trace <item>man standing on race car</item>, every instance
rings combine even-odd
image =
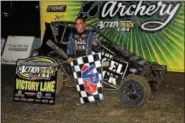
[[[96,41],[94,38],[95,37],[93,32],[91,31],[86,30],[85,27],[86,27],[85,23],[85,19],[82,17],[77,17],[75,22],[76,32],[71,32],[69,36],[67,50],[68,58],[67,62],[71,62],[73,58],[74,57],[78,57],[87,55],[92,54],[92,46],[100,46],[100,44],[97,39]]]

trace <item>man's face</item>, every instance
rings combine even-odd
[[[83,20],[81,19],[77,19],[76,22],[76,26],[75,24],[76,28],[76,29],[78,33],[82,33],[85,29],[85,24]]]

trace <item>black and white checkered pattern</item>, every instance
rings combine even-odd
[[[102,89],[103,89],[101,81],[99,81],[97,84],[97,91],[95,93],[91,94],[87,92],[84,84],[83,78],[81,76],[81,72],[82,72],[81,70],[84,65],[90,66],[93,65],[95,66],[95,70],[94,68],[93,72],[98,72],[98,73],[100,80],[101,80],[102,80],[102,76],[101,73],[102,69],[101,66],[102,68],[101,61],[101,54],[99,53],[95,54],[89,55],[82,57],[78,57],[80,58],[74,59],[71,63],[71,65],[73,70],[73,74],[76,81],[77,82],[76,86],[78,93],[79,91],[80,99],[80,103],[82,104],[86,103],[90,103],[98,101],[103,100],[104,96],[103,98]]]

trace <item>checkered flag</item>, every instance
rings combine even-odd
[[[93,54],[82,57],[75,59],[71,62],[71,64],[73,71],[73,75],[77,83],[76,84],[77,91],[79,92],[80,99],[80,103],[82,104],[86,103],[90,103],[99,101],[103,100],[103,98],[102,89],[103,89],[101,81],[102,79],[101,70],[102,72],[101,58],[101,54],[99,53],[95,53],[97,54]]]

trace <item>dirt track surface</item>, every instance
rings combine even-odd
[[[105,101],[101,106],[91,105],[76,106],[75,103],[79,102],[78,94],[75,89],[69,88],[65,88],[56,96],[56,105],[45,105],[29,103],[14,102],[12,101],[13,97],[14,81],[13,75],[14,67],[6,67],[8,66],[2,68],[2,76],[1,86],[2,94],[1,99],[2,104],[1,105],[2,109],[1,113],[2,123],[96,123],[137,123],[184,123],[184,76],[181,72],[176,75],[176,73],[170,73],[165,77],[164,82],[159,91],[152,94],[150,98],[142,107],[136,108],[131,108],[121,105],[119,100],[117,96],[117,92],[113,91],[104,91],[105,97]],[[173,77],[170,80],[169,77]]]

